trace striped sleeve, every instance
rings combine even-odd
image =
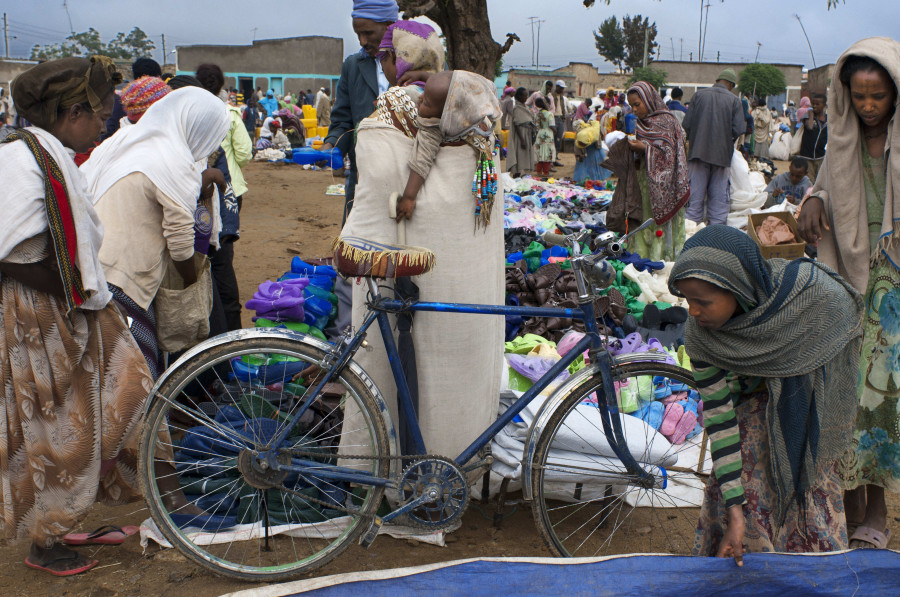
[[[738,377],[707,364],[692,361],[693,372],[696,383],[703,402],[703,424],[709,436],[714,473],[720,487],[726,507],[745,503],[744,489],[741,480],[742,464],[739,428],[734,410],[735,399],[741,392]]]

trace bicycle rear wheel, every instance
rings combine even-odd
[[[552,551],[563,557],[590,557],[639,552],[690,555],[710,461],[705,445],[707,436],[694,426],[692,438],[685,440],[676,435],[672,442],[654,429],[655,419],[647,423],[644,419],[658,417],[662,400],[653,398],[654,388],[659,399],[669,386],[682,391],[694,384],[691,372],[674,366],[656,363],[631,363],[613,368],[618,405],[626,411],[643,406],[631,414],[611,414],[620,417],[625,442],[642,469],[654,476],[655,484],[648,488],[627,470],[611,449],[602,425],[596,397],[603,392],[603,379],[597,374],[572,391],[550,417],[539,437],[530,464],[532,471],[533,514],[542,536]],[[668,426],[677,413],[673,408]],[[691,421],[689,414],[682,427]],[[649,409],[653,401],[659,405]]]
[[[299,335],[289,338],[274,336],[239,339],[206,349],[177,367],[150,401],[140,441],[139,479],[151,514],[163,537],[191,560],[216,573],[250,581],[277,581],[307,572],[333,559],[365,530],[375,514],[384,493],[383,487],[335,480],[316,473],[337,465],[384,479],[390,472],[388,436],[371,381],[355,365],[349,366],[315,400],[301,383],[291,382],[292,374],[313,364],[322,368],[325,354],[321,343]],[[308,473],[277,472],[255,457],[267,451],[276,433],[282,430],[300,409],[307,409],[277,453],[278,462],[308,466]],[[174,468],[160,462],[174,461]]]

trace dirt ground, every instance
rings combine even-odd
[[[329,255],[332,239],[338,234],[344,198],[324,195],[326,186],[344,181],[330,172],[303,171],[299,166],[253,162],[245,172],[250,190],[243,202],[241,239],[235,246],[235,264],[243,303],[249,299],[260,281],[273,280],[287,270],[294,254],[309,258]],[[214,596],[255,586],[215,575],[189,562],[173,550],[163,550],[153,545],[143,552],[135,536],[120,546],[87,548],[83,552],[100,560],[100,566],[85,574],[63,579],[26,568],[23,563],[28,550],[28,542],[0,543],[0,592],[7,596],[86,595],[97,597],[130,596]],[[345,572],[417,565],[480,556],[551,556],[538,534],[528,505],[507,505],[502,515],[507,516],[498,529],[492,523],[495,505],[480,506],[476,503],[466,512],[461,529],[449,536],[447,547],[438,547],[380,536],[369,551],[354,545],[334,562],[316,572],[316,577]],[[146,508],[140,503],[114,508],[97,505],[78,530],[89,531],[106,524],[137,525],[148,517]],[[554,176],[572,175],[573,156],[563,154],[564,165]],[[893,499],[889,507],[892,521],[900,521],[899,500]],[[646,539],[635,535],[628,551],[641,552]],[[244,323],[249,327],[251,313],[244,312]],[[900,539],[893,539],[892,548],[900,548]]]

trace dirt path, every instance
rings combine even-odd
[[[331,242],[339,230],[343,198],[325,196],[326,185],[344,182],[325,172],[305,171],[296,166],[254,163],[245,171],[251,191],[243,202],[241,239],[236,245],[235,263],[243,302],[249,299],[258,284],[267,279],[273,280],[287,270],[293,256],[315,257],[329,255]],[[27,568],[22,563],[28,549],[28,543],[0,544],[0,593],[11,596],[70,595],[111,596],[178,596],[207,597],[254,586],[214,575],[190,563],[173,550],[162,550],[152,545],[143,553],[136,537],[121,546],[87,549],[83,551],[101,561],[98,568],[86,574],[62,580]],[[380,537],[369,551],[353,546],[335,562],[318,571],[316,575],[417,565],[478,556],[550,556],[536,530],[529,505],[508,505],[499,529],[492,524],[493,508],[483,509],[476,504],[466,513],[461,529],[450,536],[445,548]],[[106,524],[140,524],[148,515],[142,503],[114,508],[96,506],[81,528],[89,531]],[[572,174],[572,155],[563,155],[565,166],[556,175]],[[635,537],[629,551],[640,552],[644,538]],[[891,518],[900,522],[900,509],[892,499]],[[250,313],[244,312],[244,324],[250,326]],[[900,548],[900,539],[893,539],[892,547]]]

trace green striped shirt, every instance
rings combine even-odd
[[[746,378],[694,360],[692,364],[694,378],[703,403],[703,424],[709,438],[714,473],[720,487],[726,507],[745,503],[744,489],[741,481],[742,463],[740,440],[740,432],[734,409],[742,395],[756,390],[762,382],[762,378]]]

